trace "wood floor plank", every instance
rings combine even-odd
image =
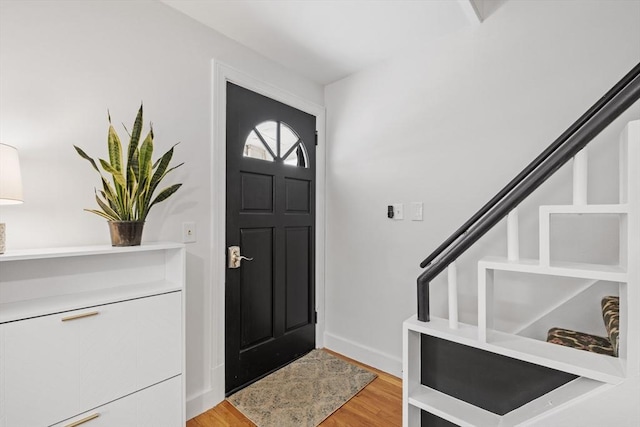
[[[394,427],[402,425],[402,383],[401,379],[384,372],[358,362],[330,350],[324,349],[330,354],[376,373],[378,377],[374,380],[349,401],[321,423],[319,427]],[[188,421],[186,427],[254,427],[256,426],[232,405],[225,400],[214,408]]]

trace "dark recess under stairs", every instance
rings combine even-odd
[[[428,335],[421,335],[421,384],[498,415],[502,416],[536,399],[577,378],[575,375],[472,347]]]

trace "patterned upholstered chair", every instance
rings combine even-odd
[[[602,299],[601,304],[603,318],[608,336],[602,337],[582,332],[554,327],[548,331],[547,342],[596,353],[618,357],[619,317],[619,297],[615,296],[607,296]]]

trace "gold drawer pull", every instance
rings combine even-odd
[[[66,426],[64,427],[76,427],[80,425],[88,422],[99,417],[100,416],[99,412],[94,414],[87,417],[77,421]]]
[[[98,315],[100,313],[97,311],[92,311],[94,312],[89,312],[70,316],[66,317],[64,317],[60,320],[64,321],[62,322],[84,318]]]

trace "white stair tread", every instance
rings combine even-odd
[[[536,418],[544,418],[552,413],[557,411],[570,402],[576,400],[581,399],[585,396],[596,392],[600,389],[612,387],[601,382],[582,377],[576,379],[557,388],[522,406],[506,414],[502,417],[501,426],[515,426],[528,425],[527,421],[530,421]]]
[[[624,214],[629,213],[629,206],[626,204],[588,204],[584,205],[543,205],[539,207],[540,214]]]
[[[522,259],[515,261],[511,261],[504,257],[492,257],[494,256],[481,259],[478,264],[479,268],[483,268],[493,270],[507,271],[568,277],[581,278],[597,280],[604,280],[618,282],[626,282],[628,278],[627,272],[621,266],[570,262],[552,262],[551,265],[542,265],[539,260],[531,259]]]
[[[423,385],[419,385],[409,392],[409,404],[419,408],[461,426],[495,426],[499,427],[516,426],[534,418],[544,416],[556,411],[567,403],[584,395],[593,392],[604,385],[603,383],[585,378],[578,378],[502,416],[493,413]]]
[[[621,382],[624,378],[622,364],[619,358],[584,351],[516,335],[491,330],[486,332],[489,346],[499,348],[501,354],[562,371],[604,382],[616,384]]]
[[[410,404],[460,426],[468,427],[481,426],[485,427],[498,426],[502,417],[473,405],[423,385],[420,385],[409,392],[409,404]]]
[[[404,327],[410,330],[424,334],[433,336],[520,360],[604,382],[616,384],[624,380],[623,367],[619,358],[598,354],[553,344],[520,336],[492,330],[487,330],[487,342],[478,341],[478,327],[471,325],[459,323],[459,329],[450,329],[447,319],[431,317],[431,322],[418,322],[416,315],[404,321]]]

